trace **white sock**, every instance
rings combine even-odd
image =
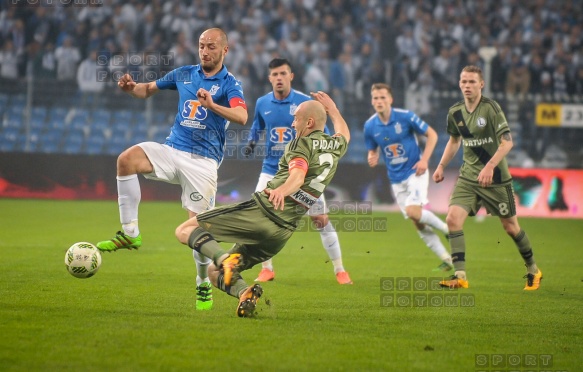
[[[421,238],[430,249],[443,261],[449,260],[451,263],[451,255],[447,251],[440,239],[430,227],[426,226],[423,230],[417,232]]]
[[[421,217],[419,221],[419,222],[430,226],[440,231],[445,234],[449,233],[448,229],[447,224],[438,217],[432,212],[428,210],[424,209],[422,209]]]
[[[211,259],[205,256],[194,250],[193,251],[193,257],[196,264],[197,271],[197,275],[196,280],[197,286],[204,282],[209,282],[208,273],[208,267],[212,261]]]
[[[273,271],[273,268],[272,259],[265,260],[267,261],[262,262],[262,268],[265,269],[270,269],[268,270]]]
[[[319,230],[322,242],[324,247],[327,252],[329,257],[333,264],[335,273],[345,271],[342,261],[341,250],[337,233],[332,225],[329,221],[328,224],[321,229],[317,229]]]
[[[466,273],[465,271],[455,271],[455,276],[462,279],[467,280]]]
[[[138,226],[138,208],[141,198],[141,190],[137,174],[124,176],[117,176],[118,201],[120,217],[120,222],[125,233],[131,237],[137,237],[140,232]]]

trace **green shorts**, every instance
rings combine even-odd
[[[285,245],[293,233],[291,229],[282,227],[274,222],[265,215],[254,199],[245,202],[219,207],[200,214],[196,217],[200,226],[213,235],[216,241],[236,243],[228,253],[241,253],[243,257],[243,264],[240,271],[249,269],[255,265],[269,259],[278,253]]]
[[[489,214],[504,218],[509,218],[516,215],[516,208],[512,182],[509,182],[503,185],[498,185],[490,186],[485,188],[474,183],[458,178],[456,185],[450,199],[449,206],[456,205],[463,208],[472,216],[476,215],[481,206],[484,206]]]

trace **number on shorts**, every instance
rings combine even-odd
[[[499,213],[503,216],[508,214],[509,212],[507,203],[499,203],[498,207],[499,209]]]

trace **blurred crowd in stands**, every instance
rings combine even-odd
[[[583,94],[583,1],[532,0],[527,2],[515,0],[420,0],[414,1],[376,0],[299,0],[191,0],[116,1],[108,0],[65,1],[52,0],[18,1],[6,0],[0,14],[0,73],[3,78],[16,79],[27,74],[27,61],[33,61],[33,73],[38,77],[55,77],[60,81],[75,80],[78,68],[101,67],[111,73],[128,68],[144,67],[145,61],[135,59],[143,66],[132,66],[131,57],[146,53],[154,57],[152,69],[197,63],[198,36],[203,29],[217,25],[228,32],[230,44],[229,69],[250,87],[265,80],[267,62],[274,56],[285,56],[293,62],[299,77],[295,83],[310,89],[340,90],[350,94],[367,94],[371,82],[386,81],[397,87],[415,84],[424,89],[456,90],[460,66],[482,63],[477,53],[480,46],[495,46],[499,52],[495,58],[491,88],[495,92],[522,93]],[[113,56],[121,56],[119,60],[108,60]]]
[[[74,84],[83,93],[97,96],[123,72],[130,71],[140,81],[150,81],[181,65],[198,63],[198,37],[204,29],[216,26],[223,28],[228,34],[230,48],[226,61],[227,68],[243,82],[248,102],[270,90],[265,67],[273,57],[284,56],[292,62],[295,71],[294,88],[306,91],[324,90],[332,93],[342,109],[350,110],[346,102],[361,101],[368,104],[370,85],[375,82],[388,82],[398,92],[422,92],[425,98],[433,92],[456,91],[461,68],[468,64],[484,65],[477,51],[483,46],[494,46],[498,52],[492,62],[491,91],[527,99],[531,95],[547,95],[558,101],[583,96],[583,0],[414,0],[408,1],[386,0],[122,0],[3,0],[0,12],[0,75],[3,82],[33,75],[37,79],[55,79],[63,86]],[[419,114],[433,112],[427,98],[421,105]],[[406,105],[404,95],[396,99],[395,105]]]

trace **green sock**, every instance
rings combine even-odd
[[[449,235],[449,239],[451,250],[451,256],[455,271],[465,271],[465,248],[466,250],[465,242],[465,238],[463,230],[458,231],[450,231]]]
[[[529,273],[536,274],[538,271],[533,255],[532,248],[529,239],[524,230],[520,230],[520,231],[513,239],[527,267]]]
[[[210,258],[214,260],[215,265],[219,266],[220,262],[217,261],[227,253],[220,245],[212,236],[212,235],[202,228],[198,227],[190,234],[188,241],[188,246],[205,256]]]
[[[234,297],[239,298],[240,293],[248,287],[247,283],[244,281],[238,272],[234,272],[233,276],[231,280],[231,286],[226,286],[224,282],[224,278],[222,273],[218,275],[217,284],[217,288],[223,291],[229,295]]]

